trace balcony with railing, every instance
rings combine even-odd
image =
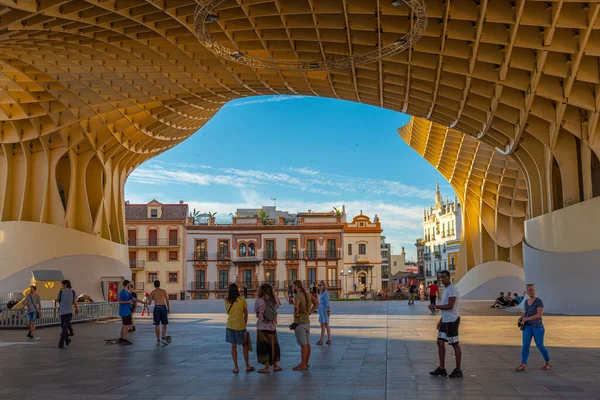
[[[213,286],[214,290],[219,291],[227,291],[230,283],[229,281],[220,281],[216,282],[213,282]]]
[[[435,276],[433,271],[428,270],[426,271],[426,275],[427,277],[431,277]]]
[[[190,290],[195,291],[208,291],[209,289],[209,282],[191,282],[190,285]]]
[[[267,251],[262,252],[263,258],[265,261],[270,260],[277,260],[277,251],[273,250],[267,250]]]
[[[180,247],[180,238],[142,238],[144,239],[136,238],[128,238],[127,243],[129,247]]]
[[[141,260],[131,259],[129,261],[129,265],[131,269],[144,269],[145,265],[145,260]]]
[[[236,284],[238,285],[239,289],[243,291],[244,285],[249,289],[247,290],[254,290],[258,289],[259,285],[259,281],[237,281]]]
[[[269,284],[275,289],[279,288],[279,281],[275,280],[264,280],[260,282],[260,284],[267,283]]]
[[[296,249],[290,251],[286,251],[285,258],[288,260],[298,260],[299,258],[299,253]]]
[[[309,250],[303,252],[303,258],[306,260],[328,260],[341,259],[341,250]]]
[[[260,252],[254,251],[248,251],[243,253],[239,252],[234,252],[232,255],[232,261],[235,262],[258,262],[262,261],[262,255]]]

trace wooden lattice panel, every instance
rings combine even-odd
[[[27,220],[60,224],[123,242],[122,189],[125,178],[138,164],[188,138],[231,99],[264,94],[300,94],[332,97],[375,105],[429,119],[477,138],[514,156],[527,177],[534,216],[554,209],[546,200],[549,180],[540,171],[552,153],[559,161],[562,174],[580,140],[598,155],[599,75],[600,36],[598,20],[600,1],[471,0],[428,0],[428,28],[419,42],[409,50],[388,59],[343,70],[292,72],[255,69],[217,57],[200,44],[194,33],[195,0],[0,0],[0,221]],[[231,0],[222,4],[213,37],[248,54],[279,59],[313,60],[372,51],[408,32],[415,19],[407,7],[396,7],[386,0]],[[562,187],[570,201],[582,200],[575,188]],[[100,178],[100,186],[87,183],[92,176]],[[89,163],[100,163],[100,168],[87,169]]]

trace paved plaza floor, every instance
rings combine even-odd
[[[268,374],[248,373],[233,374],[230,347],[225,341],[225,315],[222,301],[202,300],[174,303],[168,332],[174,337],[171,345],[157,348],[150,318],[136,317],[137,332],[130,336],[134,346],[104,345],[104,339],[117,337],[121,323],[114,321],[76,324],[74,342],[65,350],[57,349],[58,328],[39,329],[40,342],[26,342],[25,331],[0,331],[0,399],[146,399],[204,399],[268,400],[407,399],[585,399],[600,398],[600,317],[545,316],[546,342],[555,368],[549,372],[539,371],[544,362],[536,348],[532,347],[528,372],[517,373],[513,370],[520,362],[520,332],[516,325],[517,314],[490,308],[488,303],[462,301],[461,306],[461,336],[464,378],[453,380],[429,377],[429,372],[437,367],[437,355],[435,327],[438,317],[430,315],[424,302],[409,307],[406,301],[370,302],[332,302],[332,346],[313,346],[310,371],[296,372],[291,368],[299,363],[300,352],[293,335],[287,328],[291,320],[292,307],[286,304],[281,308],[279,338],[282,350],[282,372]],[[312,318],[312,344],[318,340],[317,315]],[[255,319],[251,313],[249,328],[255,342]],[[452,370],[454,359],[450,350],[447,368]],[[251,364],[257,367],[256,353],[251,353]]]

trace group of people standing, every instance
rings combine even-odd
[[[318,285],[318,296],[313,296],[307,292],[300,280],[295,280],[292,285],[294,310],[292,323],[289,328],[294,331],[295,338],[301,349],[301,362],[292,369],[300,371],[308,369],[311,354],[310,333],[310,315],[318,310],[321,327],[321,336],[316,345],[323,345],[324,334],[327,333],[327,344],[331,345],[331,334],[329,325],[330,309],[329,295],[325,282],[321,281]],[[278,315],[278,310],[281,306],[280,300],[269,283],[262,283],[258,290],[254,310],[257,320],[256,331],[256,342],[257,362],[265,366],[257,372],[264,373],[277,372],[283,370],[278,364],[281,358],[281,353],[277,335]],[[227,315],[226,336],[226,341],[231,344],[231,353],[234,366],[233,373],[239,373],[237,346],[242,346],[246,372],[255,371],[254,367],[250,365],[249,354],[252,344],[251,336],[247,329],[249,313],[247,300],[240,295],[238,285],[233,283],[228,286],[228,295],[225,301],[225,310]]]

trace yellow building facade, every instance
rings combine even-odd
[[[167,291],[170,300],[177,300],[185,296],[186,281],[185,258],[186,243],[184,239],[186,218],[188,213],[188,204],[162,204],[154,200],[147,204],[130,204],[126,203],[125,208],[129,266],[131,270],[131,280],[134,284],[134,289],[140,299],[146,293],[150,293],[154,288],[154,281],[160,281],[160,287]]]

